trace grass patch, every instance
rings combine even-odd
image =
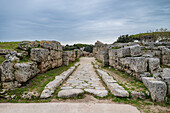
[[[18,45],[20,42],[0,42],[0,49],[7,49],[12,50],[16,49]]]
[[[2,56],[0,56],[0,65],[4,60],[5,62],[5,58]]]
[[[31,61],[29,56],[28,56],[21,58],[19,63],[27,62]]]
[[[112,49],[120,49],[122,47],[112,47]]]
[[[101,61],[96,58],[97,59],[94,59],[100,63],[102,63],[102,61]]]

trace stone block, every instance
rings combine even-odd
[[[165,98],[167,91],[167,86],[165,82],[161,81],[159,81],[157,80],[152,77],[143,77],[142,80],[144,84],[147,88],[151,94],[151,97],[153,101],[159,102],[163,102]]]

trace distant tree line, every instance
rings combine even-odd
[[[94,46],[93,45],[83,44],[78,44],[70,45],[66,44],[68,45],[64,46],[63,50],[66,51],[77,49],[83,49],[84,51],[92,53],[93,52],[93,48]]]
[[[119,36],[116,42],[119,43],[126,43],[131,42],[135,39],[132,38],[132,36],[130,36],[127,34],[128,35],[123,35]]]

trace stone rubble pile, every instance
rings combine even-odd
[[[170,87],[169,89],[170,83],[170,67],[169,69],[170,63],[170,51],[169,47],[170,43],[166,42],[166,43],[161,42],[157,43],[138,43],[134,42],[128,43],[117,43],[109,45],[104,44],[97,42],[96,41],[95,46],[93,52],[98,60],[102,61],[104,66],[110,66],[121,71],[128,73],[137,79],[143,82],[146,87],[147,87],[151,94],[152,99],[159,102],[164,101],[165,97],[170,94]],[[148,78],[147,81],[142,78]],[[152,77],[153,79],[154,77],[154,83],[153,81]],[[151,85],[147,86],[149,85],[147,84],[153,84]],[[154,96],[157,95],[158,97]]]

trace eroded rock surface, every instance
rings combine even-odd
[[[165,83],[166,82],[160,81],[159,81],[155,79],[152,77],[143,77],[142,80],[145,86],[147,87],[151,94],[151,98],[155,101],[159,102],[163,102],[165,98],[167,91],[167,87]]]
[[[37,63],[35,62],[26,62],[24,63],[16,63],[15,66],[14,65],[16,71],[14,72],[15,76],[15,78],[17,81],[23,83],[21,82],[25,82],[39,73],[40,71],[37,66]]]

